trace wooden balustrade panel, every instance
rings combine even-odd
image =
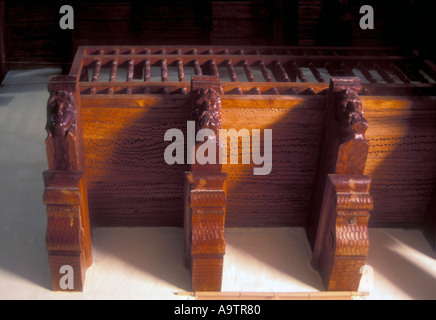
[[[82,97],[83,105],[83,126],[86,160],[86,171],[89,181],[89,204],[93,224],[107,226],[183,226],[183,203],[184,173],[187,169],[187,165],[167,165],[164,160],[164,150],[171,142],[164,142],[164,135],[167,129],[176,128],[186,132],[188,98],[144,97],[136,99],[93,96],[95,97]]]
[[[364,175],[372,176],[370,192],[374,199],[374,208],[371,215],[370,226],[399,227],[416,227],[422,225],[436,180],[436,121],[436,99],[432,97],[362,97],[365,115],[369,125],[366,136],[370,146]]]
[[[167,129],[178,128],[186,135],[186,122],[189,118],[190,79],[194,75],[219,75],[221,83],[222,129],[240,129],[272,129],[272,171],[266,176],[253,175],[253,168],[264,166],[254,164],[250,156],[250,164],[242,164],[242,154],[238,164],[224,164],[223,169],[227,174],[228,196],[226,226],[304,226],[311,207],[311,193],[320,149],[328,83],[332,76],[357,76],[361,80],[364,115],[369,125],[366,135],[370,148],[364,174],[372,177],[371,192],[375,202],[369,226],[418,226],[422,224],[436,180],[436,107],[436,68],[426,64],[413,54],[393,49],[308,48],[300,47],[216,47],[198,46],[146,47],[141,46],[97,47],[80,47],[71,72],[79,75],[87,172],[90,183],[90,206],[93,222],[98,225],[132,225],[183,226],[183,178],[188,164],[166,165],[163,152],[170,143],[163,140]],[[241,141],[237,147],[242,150]]]
[[[82,100],[82,111],[87,173],[89,181],[89,197],[92,222],[98,225],[138,225],[183,226],[183,177],[188,165],[167,165],[163,157],[165,149],[170,143],[163,140],[166,129],[179,128],[186,135],[187,110],[189,102],[188,96],[179,95],[127,96],[93,96],[83,95]],[[311,190],[317,163],[322,131],[325,101],[323,97],[280,96],[272,97],[224,95],[222,99],[222,129],[247,129],[251,133],[253,129],[273,129],[272,172],[264,176],[253,175],[253,168],[263,165],[242,164],[241,154],[237,164],[230,164],[230,157],[222,170],[227,172],[228,198],[226,226],[304,226],[310,208]],[[369,126],[366,136],[370,145],[365,174],[372,177],[371,192],[375,202],[369,226],[417,226],[422,223],[436,179],[436,164],[434,160],[436,153],[436,102],[434,98],[413,97],[361,97]],[[242,144],[240,140],[238,147],[241,153]]]
[[[86,96],[82,97],[82,112],[87,174],[89,181],[89,203],[93,225],[127,226],[140,225],[165,226],[183,226],[183,196],[184,174],[187,169],[187,164],[168,165],[164,159],[164,151],[171,142],[164,141],[165,132],[172,128],[179,128],[186,135],[186,126],[189,98],[181,95],[155,96]],[[272,171],[268,176],[253,175],[253,168],[264,165],[242,164],[241,157],[238,164],[230,164],[230,149],[228,155],[227,164],[223,165],[223,171],[228,173],[227,186],[229,194],[226,216],[226,226],[302,226],[310,209],[310,197],[322,128],[324,100],[320,97],[305,99],[294,97],[282,97],[278,99],[262,98],[252,96],[246,98],[222,97],[222,129],[246,129],[251,133],[253,129],[272,129]],[[239,154],[243,148],[239,141]]]

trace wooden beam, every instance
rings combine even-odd
[[[348,300],[361,299],[365,298],[368,294],[364,293],[348,291],[323,291],[319,292],[176,292],[176,296],[182,296],[191,297],[197,300]]]

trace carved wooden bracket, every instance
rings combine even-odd
[[[357,291],[362,274],[361,269],[365,264],[369,249],[368,224],[369,212],[373,207],[373,202],[369,192],[370,178],[362,175],[343,175],[333,174],[328,176],[317,233],[314,245],[312,264],[319,271],[324,284],[327,290],[336,291]]]
[[[84,170],[84,154],[80,152],[82,147],[81,138],[81,134],[77,128],[80,124],[80,119],[77,93],[77,84],[75,78],[71,76],[55,76],[50,78],[48,88],[50,95],[47,105],[47,121],[46,128],[48,135],[46,142],[48,164],[50,170]]]
[[[224,232],[226,197],[225,183],[227,175],[223,171],[218,157],[215,164],[191,164],[190,172],[186,172],[185,193],[185,263],[191,270],[193,291],[221,291],[223,260],[225,252],[225,239]],[[218,77],[201,76],[192,78],[191,87],[192,109],[191,117],[196,122],[196,133],[202,129],[211,129],[214,134],[212,138],[216,138],[216,154],[219,155],[219,130],[221,126],[221,102],[219,96],[221,89]],[[200,147],[203,142],[196,142],[195,151]]]
[[[226,201],[225,182],[227,176],[226,173],[198,173],[188,172],[186,175],[186,197],[187,201],[185,215],[185,262],[191,269],[193,291],[221,291],[223,265],[223,257],[225,253],[225,239],[224,230]]]
[[[332,77],[330,84],[327,100],[325,122],[323,133],[317,174],[314,183],[312,198],[313,209],[307,223],[306,232],[313,251],[313,264],[320,272],[322,278],[328,290],[357,290],[361,276],[360,267],[364,265],[369,246],[367,231],[369,215],[368,211],[372,208],[372,200],[369,194],[370,179],[363,175],[365,168],[369,147],[365,134],[368,124],[364,117],[362,102],[358,95],[362,88],[359,78],[349,77],[344,78]]]
[[[90,229],[87,196],[87,186],[85,174],[85,166],[80,117],[79,95],[76,77],[72,76],[55,76],[50,78],[48,88],[50,95],[47,105],[47,121],[46,128],[48,135],[46,142],[46,147],[49,170],[43,173],[45,188],[43,200],[47,207],[47,223],[46,244],[49,256],[49,261],[54,291],[63,290],[82,291],[84,283],[86,269],[92,264]],[[74,285],[72,289],[63,289],[59,282],[61,276],[60,269],[63,265],[72,267],[74,274]]]
[[[85,229],[86,224],[83,221],[83,210],[86,210],[82,197],[83,189],[83,172],[77,171],[53,171],[47,170],[43,174],[45,189],[43,200],[47,207],[47,218],[46,245],[48,251],[53,290],[58,291],[64,290],[79,291],[83,291],[86,270],[92,263],[91,252]],[[63,266],[70,266],[72,269],[74,282],[72,288],[66,289],[61,287],[61,278],[63,275],[60,271]]]
[[[361,100],[358,95],[362,88],[359,78],[351,77],[332,77],[328,93],[325,118],[325,123],[322,137],[320,157],[318,163],[316,177],[314,183],[312,198],[313,211],[308,220],[306,229],[309,242],[312,247],[315,239],[321,205],[324,194],[326,179],[328,174],[363,174],[365,167],[369,148],[369,144],[365,137],[365,133],[368,127],[368,124],[364,117],[364,113]]]

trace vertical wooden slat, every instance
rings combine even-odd
[[[198,60],[196,59],[195,58],[193,62],[195,75],[201,76],[202,75],[202,71]]]
[[[162,82],[168,82],[168,74],[167,61],[166,59],[162,59],[161,62],[161,76]]]
[[[377,83],[377,80],[374,78],[373,77],[368,70],[362,63],[358,63],[357,66],[357,67],[361,72],[367,79],[370,83]]]
[[[211,72],[213,76],[219,77],[219,73],[216,62],[214,59],[210,59],[212,60],[209,60],[209,64]]]
[[[410,83],[410,78],[409,80],[405,73],[396,65],[392,63],[391,65],[390,63],[390,68],[400,79],[402,81],[405,83]]]
[[[117,71],[118,67],[118,59],[117,61],[116,59],[112,61],[111,71],[109,81],[111,82],[115,82],[116,80]]]
[[[394,83],[394,81],[392,77],[378,64],[376,62],[373,66],[376,71],[378,72],[385,82],[390,83]]]
[[[272,78],[269,72],[268,71],[266,66],[263,60],[260,60],[259,63],[259,65],[261,69],[262,74],[266,82],[273,82]]]
[[[320,74],[318,70],[312,62],[311,64],[310,62],[309,67],[314,76],[317,80],[318,82],[323,83],[325,82],[325,80]]]
[[[181,59],[177,59],[178,74],[178,78],[179,82],[183,82],[185,81],[185,77],[183,63]]]
[[[274,63],[274,65],[280,77],[280,81],[285,82],[291,82],[288,75],[280,62],[281,61],[276,60]]]
[[[127,71],[126,80],[129,82],[133,81],[134,66],[134,62],[133,60],[129,60],[128,63],[128,67]]]
[[[151,68],[150,64],[150,60],[148,59],[147,58],[144,62],[144,81],[146,82],[150,82],[150,72],[151,74],[150,70]]]
[[[100,74],[101,70],[101,66],[102,62],[101,59],[97,59],[95,63],[93,75],[92,80],[94,82],[98,81]]]
[[[237,76],[232,63],[230,59],[228,61],[227,59],[225,63],[228,70],[229,75],[232,82],[238,82]]]
[[[308,81],[305,77],[303,73],[295,61],[291,65],[293,72],[295,72],[302,83],[303,82],[308,82]]]
[[[255,82],[255,79],[252,72],[248,62],[245,58],[242,63],[243,63],[243,67],[248,81],[251,82]]]

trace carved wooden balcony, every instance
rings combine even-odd
[[[356,291],[371,241],[368,236],[368,227],[422,227],[433,246],[435,239],[436,135],[436,68],[413,53],[390,48],[356,49],[344,48],[256,47],[79,47],[69,75],[52,77],[49,83],[50,98],[48,102],[47,141],[48,170],[44,175],[48,221],[47,242],[54,290],[59,290],[60,266],[70,264],[78,275],[74,290],[82,290],[86,271],[91,264],[91,227],[120,226],[160,226],[185,227],[185,263],[191,271],[193,291],[220,291],[225,251],[225,227],[304,227],[313,253],[312,265],[319,271],[327,290]],[[165,150],[171,142],[164,139],[167,130],[178,129],[186,137],[190,120],[195,134],[206,128],[215,153],[220,154],[220,129],[246,130],[252,142],[255,129],[272,131],[272,153],[271,172],[263,175],[252,174],[258,166],[251,159],[243,164],[244,154],[239,153],[237,165],[230,162],[230,148],[226,154],[228,161],[202,164],[187,159],[204,147],[205,140],[181,145],[185,153],[178,163],[168,164],[164,159]]]

